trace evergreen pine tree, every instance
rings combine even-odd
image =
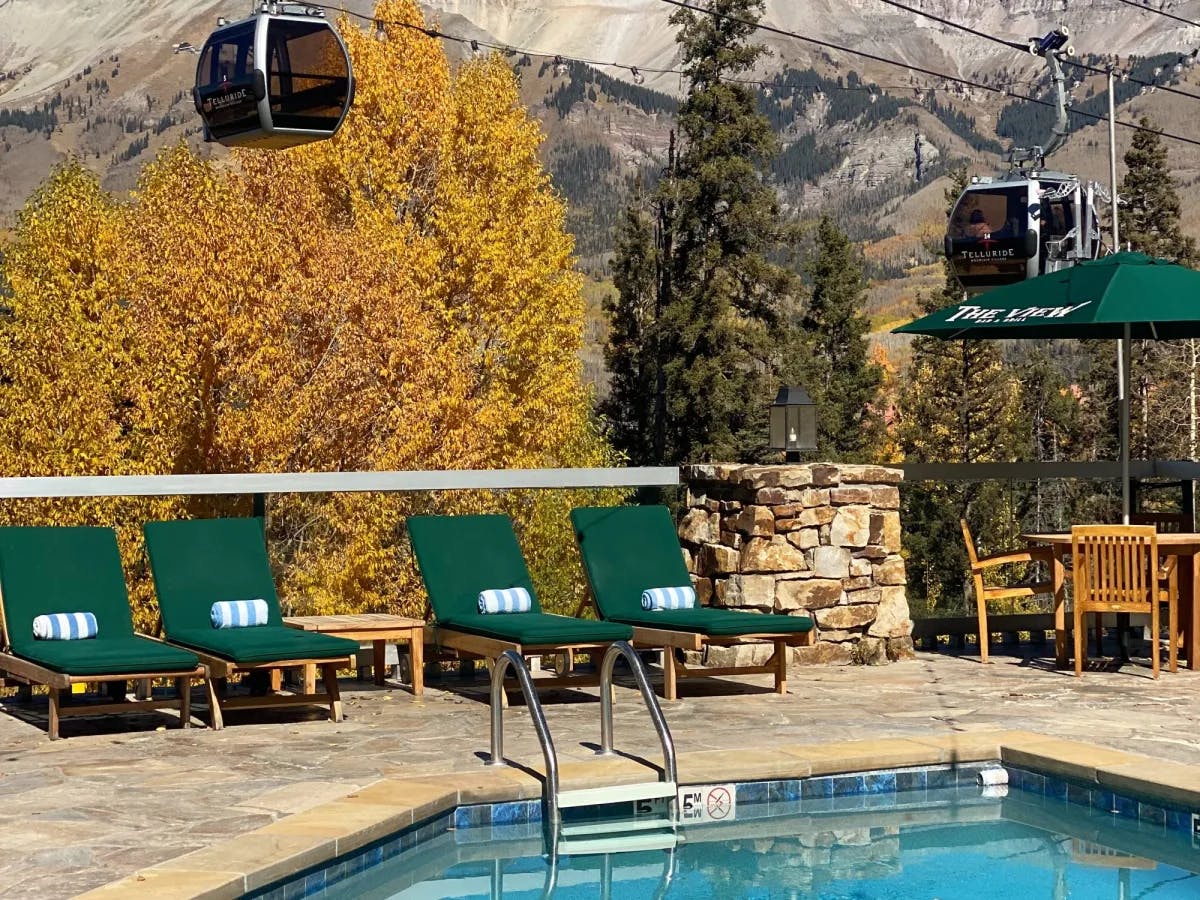
[[[812,281],[811,294],[800,325],[802,353],[798,357],[802,381],[818,408],[818,455],[822,458],[863,461],[871,457],[879,442],[879,417],[875,408],[883,378],[882,368],[870,358],[868,341],[869,321],[862,312],[866,287],[860,259],[849,239],[828,216],[822,216],[816,231],[816,253],[805,268]]]
[[[656,363],[656,275],[657,254],[653,225],[643,206],[635,202],[627,208],[616,235],[612,273],[617,295],[606,300],[604,306],[611,325],[605,351],[606,366],[612,375],[609,395],[600,410],[610,424],[609,438],[614,447],[634,465],[655,463],[653,432],[653,404],[659,367]]]
[[[1195,240],[1183,234],[1180,225],[1181,204],[1168,164],[1167,150],[1149,120],[1143,117],[1139,123],[1144,130],[1136,132],[1124,157],[1127,172],[1120,186],[1120,236],[1123,243],[1128,242],[1134,249],[1148,254],[1178,261],[1186,265],[1195,264],[1197,253]]]
[[[1195,341],[1136,341],[1132,347],[1131,384],[1131,455],[1135,458],[1195,458],[1200,421],[1197,412],[1197,381],[1200,376],[1200,352]],[[1120,188],[1120,238],[1139,251],[1193,266],[1200,262],[1194,238],[1183,234],[1180,222],[1181,203],[1169,166],[1167,151],[1158,133],[1151,130],[1137,131],[1124,158],[1127,171]],[[1144,129],[1154,128],[1149,119],[1139,121]]]
[[[1057,462],[1086,456],[1095,433],[1090,427],[1090,417],[1086,417],[1080,384],[1072,378],[1068,362],[1073,356],[1081,359],[1089,378],[1104,373],[1091,371],[1092,364],[1103,366],[1103,357],[1090,362],[1086,353],[1081,354],[1078,341],[1030,341],[1015,342],[1010,363],[1019,386],[1019,425],[1023,434],[1023,447],[1018,445],[1016,453],[1019,459],[1037,462]],[[1075,516],[1078,507],[1092,505],[1097,486],[1092,482],[1062,479],[1040,479],[1017,488],[1017,518],[1023,531],[1064,531],[1075,521],[1100,521],[1101,508]],[[1113,342],[1104,343],[1110,362],[1113,355]]]
[[[690,89],[678,115],[682,150],[672,161],[654,196],[659,218],[657,299],[658,321],[641,336],[658,335],[662,364],[662,390],[639,398],[626,393],[630,403],[613,406],[614,415],[631,417],[632,425],[614,422],[614,432],[642,428],[631,404],[638,401],[649,408],[650,431],[664,446],[656,461],[751,460],[766,456],[766,416],[790,333],[788,313],[799,283],[793,272],[773,261],[785,236],[776,195],[763,176],[779,149],[768,120],[758,111],[753,90],[731,80],[751,69],[765,48],[748,42],[755,29],[752,24],[763,14],[763,0],[708,0],[709,14],[680,9],[672,16]],[[614,309],[631,310],[637,303],[627,284]],[[634,340],[618,330],[613,341]]]

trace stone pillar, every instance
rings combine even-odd
[[[813,617],[819,641],[812,647],[795,648],[794,663],[883,663],[913,655],[904,561],[900,555],[899,470],[875,465],[816,464],[769,466],[721,464],[685,466],[682,473],[688,500],[678,528],[699,602],[727,608]],[[748,648],[740,648],[738,662],[749,662]]]

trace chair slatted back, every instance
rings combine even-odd
[[[967,520],[962,517],[960,524],[969,561],[972,567],[978,565],[978,556],[975,544]]]
[[[1130,525],[1147,525],[1155,527],[1159,533],[1184,533],[1191,532],[1194,526],[1189,517],[1181,513],[1149,512],[1130,514]]]
[[[1102,526],[1077,526],[1072,528],[1072,543],[1074,590],[1074,601],[1084,609],[1100,611],[1145,611],[1149,609],[1157,590],[1158,552],[1157,533],[1152,526]]]

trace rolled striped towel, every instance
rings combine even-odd
[[[46,640],[71,640],[95,638],[98,633],[98,625],[95,615],[90,612],[75,612],[37,615],[33,621],[33,631],[35,639]]]
[[[695,593],[693,586],[653,588],[642,591],[642,606],[644,610],[656,611],[661,610],[689,609],[695,606]]]
[[[257,599],[238,601],[220,601],[212,605],[210,615],[212,626],[217,629],[239,628],[268,625],[268,607],[265,600],[258,598]]]
[[[506,589],[492,589],[481,591],[478,597],[479,611],[484,614],[529,612],[532,607],[532,599],[528,590],[522,587],[515,587]]]

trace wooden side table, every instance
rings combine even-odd
[[[389,641],[408,642],[412,677],[411,691],[416,696],[423,695],[423,640],[425,623],[421,620],[386,614],[371,613],[354,615],[284,617],[283,622],[286,626],[302,630],[330,634],[362,642],[370,641],[373,646],[373,667],[375,684],[384,685],[386,646]],[[313,693],[315,685],[315,665],[306,665],[304,675],[305,693]]]

